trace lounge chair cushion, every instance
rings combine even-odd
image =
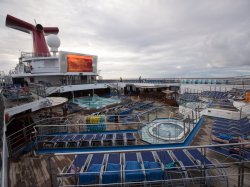
[[[120,183],[121,179],[120,177],[121,165],[119,164],[108,163],[107,165],[106,172],[103,174],[102,179],[102,183],[106,184],[111,183]]]
[[[150,162],[146,161],[145,160],[144,165],[146,172],[146,179],[149,181],[162,180],[163,178],[163,172],[162,172],[160,163],[156,162]]]
[[[233,137],[229,134],[222,134],[220,133],[218,138],[225,140],[231,140]]]
[[[81,185],[92,184],[96,184],[100,183],[98,181],[100,172],[102,165],[100,164],[93,164],[88,168],[87,172],[91,172],[89,173],[80,173],[79,176],[79,184]]]
[[[135,161],[127,161],[125,165],[125,181],[128,182],[133,182],[144,181],[144,175],[141,169],[141,164],[139,162]],[[128,170],[130,171],[127,171]]]

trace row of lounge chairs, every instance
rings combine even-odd
[[[250,133],[250,123],[248,118],[243,118],[239,120],[217,119],[215,120],[212,128],[212,132],[214,135],[221,134],[225,134],[229,135],[233,137],[237,137],[247,135]]]
[[[176,184],[171,184],[174,186],[181,182],[179,185],[184,186],[185,180],[180,179],[188,179],[188,182],[195,182],[195,176],[199,177],[202,173],[202,171],[208,173],[210,169],[216,169],[216,166],[206,157],[202,155],[200,151],[196,149],[184,150],[178,149],[180,150],[166,151],[146,151],[134,153],[113,153],[107,154],[101,153],[77,155],[69,167],[65,168],[61,174],[61,176],[71,176],[70,174],[79,176],[77,181],[74,182],[80,185],[101,184],[126,183],[124,184],[146,182],[169,183],[170,179],[177,179]],[[220,167],[219,172],[223,172]]]
[[[139,103],[135,103],[133,107],[133,109],[138,110],[146,110],[153,107],[153,103],[155,102],[137,102]]]
[[[216,100],[218,101],[213,101],[207,106],[211,108],[214,107],[220,106],[221,107],[234,108],[233,102],[232,102],[228,100]]]
[[[99,115],[103,114],[108,115],[107,120],[109,122],[119,122],[120,117],[121,118],[123,119],[122,122],[124,122],[126,117],[128,117],[128,121],[131,121],[130,117],[127,116],[130,115],[135,111],[133,110],[140,110],[138,111],[146,110],[153,107],[153,102],[133,102],[135,103],[130,103],[126,105],[121,105],[114,107],[110,108],[106,108],[99,112],[94,113],[91,115]]]
[[[140,110],[147,109],[153,107],[153,103],[155,102],[131,102],[131,103],[120,105],[110,108],[104,108],[106,109],[102,111],[97,114],[109,114],[126,115],[130,114],[134,111],[132,110]]]
[[[183,100],[189,102],[195,102],[199,101],[199,95],[197,94],[187,93],[183,93],[180,98],[180,100]]]
[[[221,100],[224,99],[224,100],[228,98],[228,94],[227,92],[213,91],[204,91],[200,94],[188,93],[184,93],[182,94],[180,99],[183,100],[190,102],[195,102],[199,100],[199,97],[205,97],[215,99]]]
[[[228,95],[228,93],[227,92],[213,91],[203,91],[201,95],[204,97],[206,97],[216,99],[226,99]]]
[[[216,144],[221,145],[219,144],[234,143],[239,143],[242,141],[246,142],[245,138],[246,139],[250,138],[248,136],[250,132],[250,123],[248,118],[243,118],[239,120],[231,120],[227,119],[217,118],[214,122],[212,129],[211,135],[212,139],[212,144]],[[217,147],[211,147],[210,149],[227,157],[235,158],[237,159],[242,158],[247,160],[250,159],[250,149],[245,146],[243,148],[239,146],[225,146],[221,147],[219,146]]]
[[[38,149],[57,148],[79,148],[83,147],[100,146],[129,145],[135,145],[137,140],[135,134],[133,133],[98,133],[94,134],[81,134],[61,135],[57,135],[39,136],[37,141]]]

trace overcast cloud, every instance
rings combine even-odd
[[[59,50],[63,50],[98,55],[98,67],[103,78],[137,78],[141,76],[145,78],[188,77],[213,77],[250,75],[250,15],[249,11],[250,1],[246,0],[190,0],[186,1],[170,0],[97,0],[68,1],[64,0],[56,1],[47,0],[41,1],[24,0],[20,1],[10,0],[0,0],[0,69],[6,72],[15,67],[19,57],[20,51],[32,51],[32,40],[30,35],[5,27],[5,15],[9,14],[34,24],[34,19],[44,26],[58,26],[61,43]]]

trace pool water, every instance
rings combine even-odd
[[[183,132],[184,128],[178,125],[171,123],[160,123],[152,129],[153,134],[160,137],[169,138],[175,138],[177,137]]]
[[[141,130],[142,140],[146,141],[146,142],[154,144],[179,142],[183,141],[185,138],[184,129],[184,125],[182,121],[180,120],[175,119],[171,118],[158,118],[147,124],[141,128]],[[187,132],[187,126],[186,128],[185,126],[186,130],[185,132]]]
[[[82,97],[74,99],[72,102],[79,105],[80,107],[85,108],[92,108],[96,109],[105,107],[109,105],[115,104],[116,103],[120,103],[120,99],[116,97],[107,98],[103,97],[96,96],[92,97]]]

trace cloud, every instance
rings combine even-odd
[[[212,67],[221,67],[232,66],[236,67],[244,65],[250,65],[250,41],[246,38],[250,38],[250,29],[248,30],[233,32],[228,32],[223,34],[221,33],[212,35],[208,40],[207,54],[210,58],[209,63]]]
[[[62,44],[59,50],[65,50],[98,55],[98,67],[101,71],[101,75],[105,78],[129,78],[142,76],[146,77],[183,77],[204,76],[209,77],[224,76],[233,76],[245,74],[250,74],[250,43],[249,39],[250,33],[250,20],[249,13],[250,1],[244,0],[237,1],[231,0],[222,0],[216,3],[208,0],[200,1],[196,0],[184,1],[146,0],[125,1],[119,0],[97,0],[71,1],[63,0],[59,2],[46,0],[40,2],[25,0],[21,2],[12,0],[0,0],[0,60],[0,68],[7,71],[13,68],[18,61],[19,51],[32,51],[31,35],[5,27],[5,16],[9,14],[27,21],[33,23],[34,19],[45,26],[58,26],[60,30],[59,35]]]

